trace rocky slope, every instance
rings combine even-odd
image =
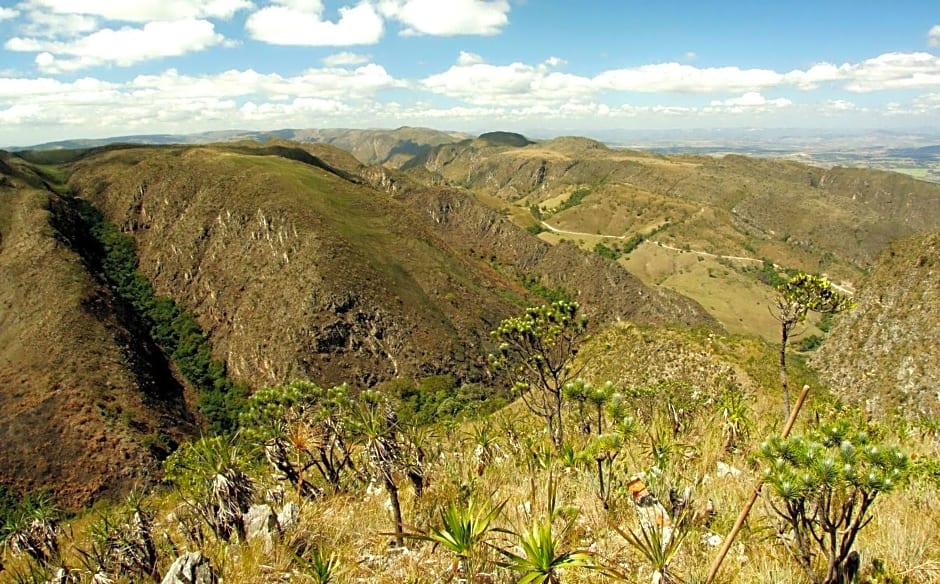
[[[49,179],[12,155],[0,153],[0,410],[0,484],[22,493],[46,487],[54,492],[62,505],[76,505],[96,497],[124,492],[146,480],[157,464],[156,458],[176,442],[196,433],[195,420],[184,400],[184,389],[157,350],[140,335],[136,321],[89,269],[76,249],[81,238],[73,211],[63,197],[42,186]]]
[[[671,296],[667,304],[617,266],[598,266],[598,258],[576,250],[555,251],[460,192],[418,188],[413,198],[392,197],[357,176],[361,169],[346,153],[323,145],[311,147],[242,144],[191,148],[121,148],[102,152],[75,163],[70,178],[80,193],[136,239],[141,268],[161,294],[167,294],[195,312],[210,337],[216,355],[226,361],[232,374],[256,387],[301,376],[327,383],[346,381],[365,386],[392,377],[452,373],[459,379],[478,379],[484,372],[490,332],[498,322],[535,300],[520,284],[516,270],[501,270],[501,246],[521,258],[513,261],[537,275],[551,272],[548,282],[576,276],[583,281],[585,305],[605,299],[605,315],[663,321],[710,322],[693,303]]]
[[[838,392],[863,404],[875,416],[894,408],[911,417],[924,415],[935,416],[940,412],[940,397],[937,382],[940,377],[940,280],[940,231],[895,243],[882,256],[857,296],[857,308],[839,317],[829,337],[814,357],[813,364],[819,368],[821,376]]]
[[[584,251],[569,243],[551,245],[526,233],[497,211],[480,202],[465,191],[451,188],[430,187],[383,167],[371,167],[360,172],[365,180],[405,203],[445,238],[449,246],[498,268],[518,279],[524,276],[534,278],[545,287],[563,289],[580,302],[585,312],[599,322],[627,320],[645,324],[674,324],[715,326],[714,322],[697,303],[665,289],[647,287],[616,263]]]

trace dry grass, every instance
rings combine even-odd
[[[496,526],[517,532],[548,512],[547,485],[554,480],[558,484],[557,507],[576,519],[564,549],[586,549],[595,554],[596,562],[615,567],[633,583],[649,582],[651,568],[640,555],[609,527],[613,524],[637,529],[637,517],[626,493],[619,489],[607,511],[593,492],[596,482],[592,465],[567,466],[557,458],[550,468],[528,466],[524,438],[539,439],[542,427],[513,406],[487,422],[496,431],[498,447],[494,462],[479,473],[469,426],[442,435],[438,444],[430,445],[437,454],[428,467],[429,486],[421,500],[408,488],[402,488],[403,515],[413,531],[438,525],[438,508],[470,495],[486,506],[507,502]],[[394,548],[390,536],[391,518],[385,492],[353,484],[348,494],[301,502],[300,526],[286,532],[272,550],[265,550],[259,542],[220,544],[209,541],[201,548],[226,581],[261,583],[280,581],[314,582],[297,555],[308,557],[314,546],[339,557],[342,568],[337,582],[446,582],[453,576],[454,559],[445,549],[412,539],[404,550]],[[752,439],[732,453],[723,453],[719,415],[705,407],[676,438],[676,456],[661,473],[647,474],[651,489],[668,506],[668,487],[693,487],[692,508],[698,517],[671,568],[690,582],[701,581],[717,550],[705,541],[710,534],[726,534],[761,473],[749,462],[760,437],[770,429],[760,416]],[[875,557],[883,561],[889,572],[913,584],[934,582],[940,574],[940,545],[935,527],[940,517],[934,485],[916,479],[901,491],[886,496],[875,506],[875,520],[863,532],[858,544],[867,571]],[[766,504],[759,502],[726,560],[719,581],[754,584],[808,581],[788,554]],[[641,470],[650,473],[649,426],[640,425],[638,433],[627,442],[616,463],[614,476],[623,488],[624,479]],[[180,548],[186,548],[170,514],[179,502],[172,495],[155,498],[160,507],[157,530],[168,534]],[[569,570],[561,573],[562,582],[580,583],[613,581],[595,571]],[[515,582],[510,571],[490,563],[485,570],[498,582]],[[935,456],[936,446],[931,440],[912,440],[908,447]],[[510,535],[492,532],[490,545],[511,548],[516,544]],[[715,469],[719,459],[741,473],[720,477]],[[706,524],[704,511],[707,499],[712,499],[716,515]],[[71,528],[76,537],[72,547],[82,545],[81,521]],[[164,547],[163,571],[173,555]],[[755,411],[777,406],[757,401]],[[583,444],[587,438],[573,433],[575,444]],[[486,557],[494,561],[498,556],[490,547]],[[504,428],[512,426],[516,439],[511,439]],[[515,422],[498,424],[497,418]],[[7,564],[15,569],[23,564]]]

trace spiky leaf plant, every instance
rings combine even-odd
[[[570,527],[570,522],[560,534],[553,533],[552,523],[546,519],[537,522],[528,529],[517,535],[519,552],[498,548],[508,561],[502,564],[519,574],[518,584],[557,584],[561,582],[560,572],[565,569],[594,567],[592,555],[583,551],[563,550],[566,532]]]
[[[24,555],[29,557],[42,569],[56,564],[61,559],[58,538],[58,520],[60,513],[46,493],[40,493],[25,497],[12,514],[8,515],[7,520],[0,530],[0,543],[15,555]]]
[[[640,522],[636,530],[628,526],[621,527],[615,524],[611,527],[634,549],[639,552],[652,568],[652,580],[668,584],[677,584],[682,582],[681,578],[672,570],[670,566],[690,531],[688,521],[680,518],[675,524],[667,526],[651,525]],[[608,575],[622,581],[633,581],[632,578],[615,569],[606,569]]]
[[[720,394],[717,404],[721,419],[722,430],[724,437],[723,451],[727,452],[735,449],[740,443],[748,438],[755,425],[753,419],[750,406],[744,393],[739,388],[730,388]]]
[[[432,542],[435,547],[440,546],[452,553],[455,557],[454,570],[456,576],[472,583],[485,563],[487,549],[485,545],[493,527],[493,523],[501,513],[506,502],[493,506],[489,510],[479,509],[473,499],[469,499],[465,505],[453,501],[440,511],[440,527],[431,528],[427,533],[410,534],[409,537]]]
[[[551,472],[548,478],[546,492],[546,503],[542,513],[529,516],[529,527],[520,532],[504,529],[496,530],[510,536],[515,545],[511,548],[504,546],[496,546],[497,551],[507,559],[499,564],[509,568],[518,574],[520,584],[557,584],[561,582],[561,571],[575,568],[598,569],[591,554],[585,550],[571,550],[569,534],[579,511],[577,507],[561,505],[558,499],[558,482]],[[535,501],[530,501],[531,506],[535,507]]]
[[[868,431],[853,428],[844,418],[836,422],[815,427],[808,435],[792,437],[788,439],[772,438],[761,445],[760,456],[766,464],[765,481],[772,488],[771,507],[793,533],[790,551],[814,584],[833,584],[844,581],[849,558],[858,533],[872,521],[871,507],[878,496],[890,492],[902,484],[909,472],[908,458],[899,448],[876,442]]]
[[[129,494],[125,505],[113,512],[100,514],[97,520],[89,527],[90,545],[86,548],[78,548],[77,552],[85,569],[99,579],[112,577],[130,577],[137,581],[147,578],[159,582],[159,574],[157,570],[157,551],[153,536],[153,523],[154,515],[141,492],[134,491]]]
[[[251,505],[254,492],[254,484],[245,470],[248,458],[239,445],[239,436],[207,438],[183,446],[167,459],[165,466],[167,480],[174,484],[180,492],[187,507],[206,524],[219,540],[229,541],[235,533],[243,542],[246,536],[243,516]]]
[[[316,584],[334,584],[340,580],[343,569],[341,562],[334,552],[327,553],[320,547],[313,548],[308,557],[297,557],[301,565],[301,577],[302,581],[308,580]]]

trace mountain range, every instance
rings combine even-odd
[[[741,334],[776,339],[768,272],[821,271],[858,298],[859,310],[839,320],[813,361],[835,390],[852,399],[860,389],[928,412],[937,359],[924,346],[936,331],[936,234],[940,229],[940,185],[878,170],[816,167],[794,162],[738,156],[670,155],[610,148],[595,140],[573,137],[536,141],[515,133],[493,132],[476,137],[407,127],[399,130],[307,130],[214,134],[210,145],[171,136],[122,138],[123,144],[75,143],[0,155],[0,432],[8,447],[0,450],[0,483],[22,492],[48,486],[69,506],[128,490],[177,444],[197,434],[240,393],[299,378],[366,388],[393,381],[447,375],[457,384],[494,384],[485,356],[494,348],[489,334],[501,320],[552,297],[577,299],[600,337],[624,322],[654,330],[696,329],[708,335]],[[857,381],[849,371],[858,359],[886,348],[884,361]],[[645,355],[647,373],[670,365]],[[196,376],[191,367],[201,358],[208,369]],[[617,354],[613,340],[597,350]],[[172,314],[172,323],[160,328],[161,314]]]

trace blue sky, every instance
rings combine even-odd
[[[60,139],[151,133],[181,133],[228,129],[425,126],[460,131],[516,130],[541,135],[626,129],[771,128],[940,130],[940,8],[935,1],[853,2],[666,2],[531,0],[0,0],[0,145],[25,145]]]

